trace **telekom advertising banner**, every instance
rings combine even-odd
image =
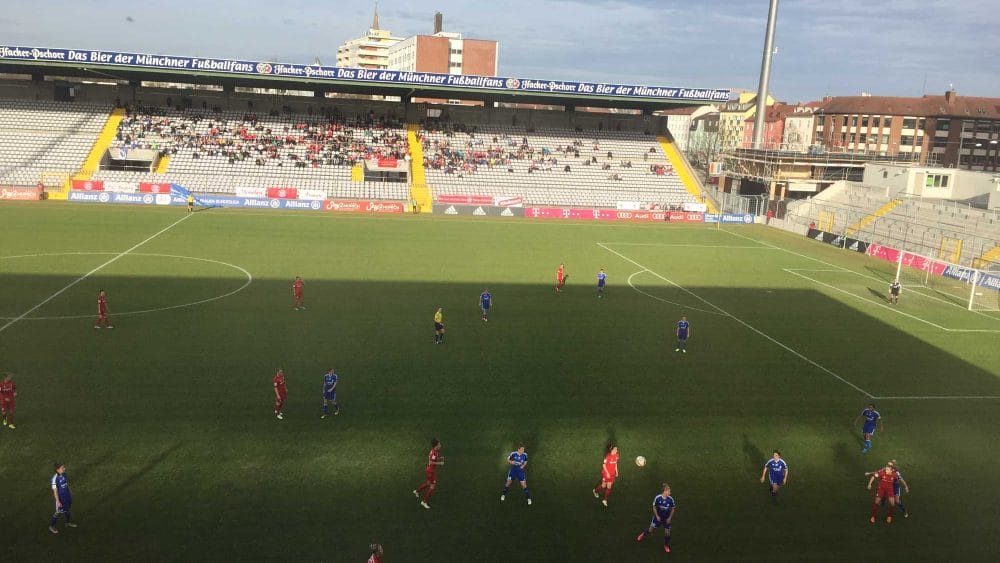
[[[898,250],[880,245],[880,244],[873,243],[868,246],[867,255],[891,262],[898,262],[900,254]]]
[[[71,189],[75,191],[104,191],[104,182],[97,180],[72,180]]]
[[[39,199],[40,189],[38,188],[31,188],[8,186],[0,186],[0,200],[9,201],[31,201]]]
[[[167,183],[148,183],[144,182],[139,184],[139,193],[164,194],[171,194],[171,184]]]
[[[294,188],[272,187],[268,187],[266,191],[266,197],[273,199],[298,199],[297,190]]]
[[[908,253],[903,253],[902,265],[925,271],[938,276],[943,275],[946,268],[946,264]]]
[[[383,214],[402,214],[405,210],[403,202],[383,201],[359,200],[325,200],[323,206],[324,210],[330,212],[376,213]]]
[[[436,203],[447,204],[476,205],[493,205],[494,200],[493,196],[469,195],[439,195],[436,199]]]

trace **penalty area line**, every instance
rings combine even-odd
[[[632,279],[637,275],[650,272],[647,270],[640,270],[630,275],[627,279],[627,285],[637,292],[645,296],[662,302],[680,307],[686,310],[690,310],[712,315],[725,316],[723,313],[687,306],[683,304],[668,300],[641,290],[632,283]]]
[[[809,364],[824,372],[869,398],[873,398],[873,395],[801,353],[760,330],[690,290],[661,275],[619,252],[600,243],[595,244],[612,253],[685,292],[767,340]]]
[[[66,291],[105,267],[115,262],[126,255],[191,217],[191,214],[185,214],[182,218],[176,221],[126,250],[118,254],[112,258],[81,276],[39,303],[26,311],[19,316],[12,319],[0,327],[1,332],[23,319],[33,312],[54,299]]]

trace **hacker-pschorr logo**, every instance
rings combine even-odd
[[[509,217],[513,217],[514,215],[510,208],[504,208],[504,209],[500,214],[500,216]]]
[[[487,214],[486,213],[481,206],[479,207],[478,207],[473,211],[472,215],[479,216],[484,216]]]
[[[859,242],[855,240],[848,247],[849,250],[854,251],[858,251],[859,247]]]
[[[447,208],[444,212],[444,214],[449,215],[457,215],[458,213],[457,209],[452,205]]]
[[[815,241],[816,240],[822,241],[823,239],[823,232],[819,232],[813,237]]]

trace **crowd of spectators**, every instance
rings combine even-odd
[[[526,136],[516,137],[505,133],[493,136],[480,134],[475,126],[451,123],[422,123],[421,140],[426,168],[461,177],[475,174],[482,168],[490,170],[498,168],[513,174],[517,168],[530,174],[540,171],[552,171],[561,169],[566,173],[571,173],[573,165],[598,166],[604,171],[612,171],[614,158],[613,151],[601,152],[600,141],[596,139],[590,144],[591,154],[581,157],[581,151],[587,152],[583,140],[576,139],[565,145],[557,144],[554,148],[533,146]],[[673,173],[672,167],[660,164],[648,165],[649,174],[662,175]],[[618,160],[618,168],[633,169],[632,160]],[[623,181],[623,175],[618,172],[612,172],[607,179],[614,181]],[[648,160],[649,154],[655,154],[656,148],[643,153],[643,161]],[[445,138],[431,138],[430,133],[438,133]]]
[[[349,118],[332,111],[320,118],[300,116],[282,118],[273,116],[261,117],[254,113],[247,113],[235,119],[199,111],[174,111],[158,107],[126,106],[126,115],[119,126],[112,147],[127,151],[135,148],[153,150],[162,156],[188,152],[193,159],[220,158],[231,164],[250,160],[258,166],[279,166],[310,167],[352,165],[367,159],[404,159],[409,153],[407,140],[402,130],[406,125],[389,116],[377,116],[374,112]]]

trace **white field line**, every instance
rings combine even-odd
[[[961,400],[1000,399],[1000,395],[983,395],[981,396],[881,396],[871,397],[875,400],[940,400],[957,399]]]
[[[176,255],[141,253],[132,253],[131,256],[161,257],[191,260],[214,263],[226,266],[241,272],[247,277],[243,285],[227,293],[212,297],[192,302],[156,308],[113,313],[115,317],[136,315],[170,310],[195,306],[226,298],[243,290],[253,282],[253,276],[249,271],[237,265],[212,259]],[[49,256],[84,255],[104,255],[115,254],[111,252],[70,252],[68,253],[48,253],[13,256],[0,256],[0,260],[8,259]],[[24,321],[64,320],[87,318],[93,318],[92,314],[85,315],[73,315],[23,318]],[[0,317],[0,320],[7,320],[13,317]]]
[[[794,349],[735,316],[686,288],[646,267],[632,259],[600,243],[596,243],[602,248],[612,253],[674,286],[716,310],[788,352],[831,376],[869,398],[873,398],[873,395],[830,370],[807,357]]]
[[[644,291],[636,287],[632,282],[633,277],[640,274],[649,272],[646,270],[640,270],[630,275],[627,279],[627,283],[632,289],[645,296],[662,302],[680,307],[686,310],[691,310],[713,315],[727,316],[716,311],[712,311],[689,306],[662,298]]]
[[[926,324],[946,332],[963,333],[1000,333],[999,329],[955,329],[942,326],[922,318],[889,306],[884,303],[868,298],[821,281],[798,272],[805,271],[816,271],[818,270],[796,269],[783,268],[784,271],[825,287],[845,294],[875,305],[882,308]],[[840,270],[833,270],[837,272],[843,272]],[[831,271],[829,270],[820,270],[823,271]]]
[[[748,249],[771,250],[780,250],[779,248],[760,245],[722,245],[700,244],[670,243],[648,243],[626,242],[606,242],[598,244],[603,244],[617,246],[640,246],[663,247],[690,248],[709,248],[732,249]]]
[[[807,255],[796,252],[783,247],[778,246],[768,242],[755,239],[735,232],[730,230],[723,230],[734,236],[774,248],[796,256],[829,266],[835,268],[839,271],[849,272],[885,284],[885,280],[872,276]],[[925,298],[933,300],[966,310],[967,308],[952,301],[944,299],[919,291],[912,286],[906,286],[909,291]],[[976,314],[995,321],[1000,321],[998,318],[984,313],[980,311],[969,311]]]
[[[176,221],[126,250],[118,254],[109,260],[86,273],[20,315],[10,320],[5,324],[0,327],[0,332],[2,332],[60,295],[77,284],[103,268],[113,263],[124,256],[191,217],[191,214],[185,214],[182,218]]]

